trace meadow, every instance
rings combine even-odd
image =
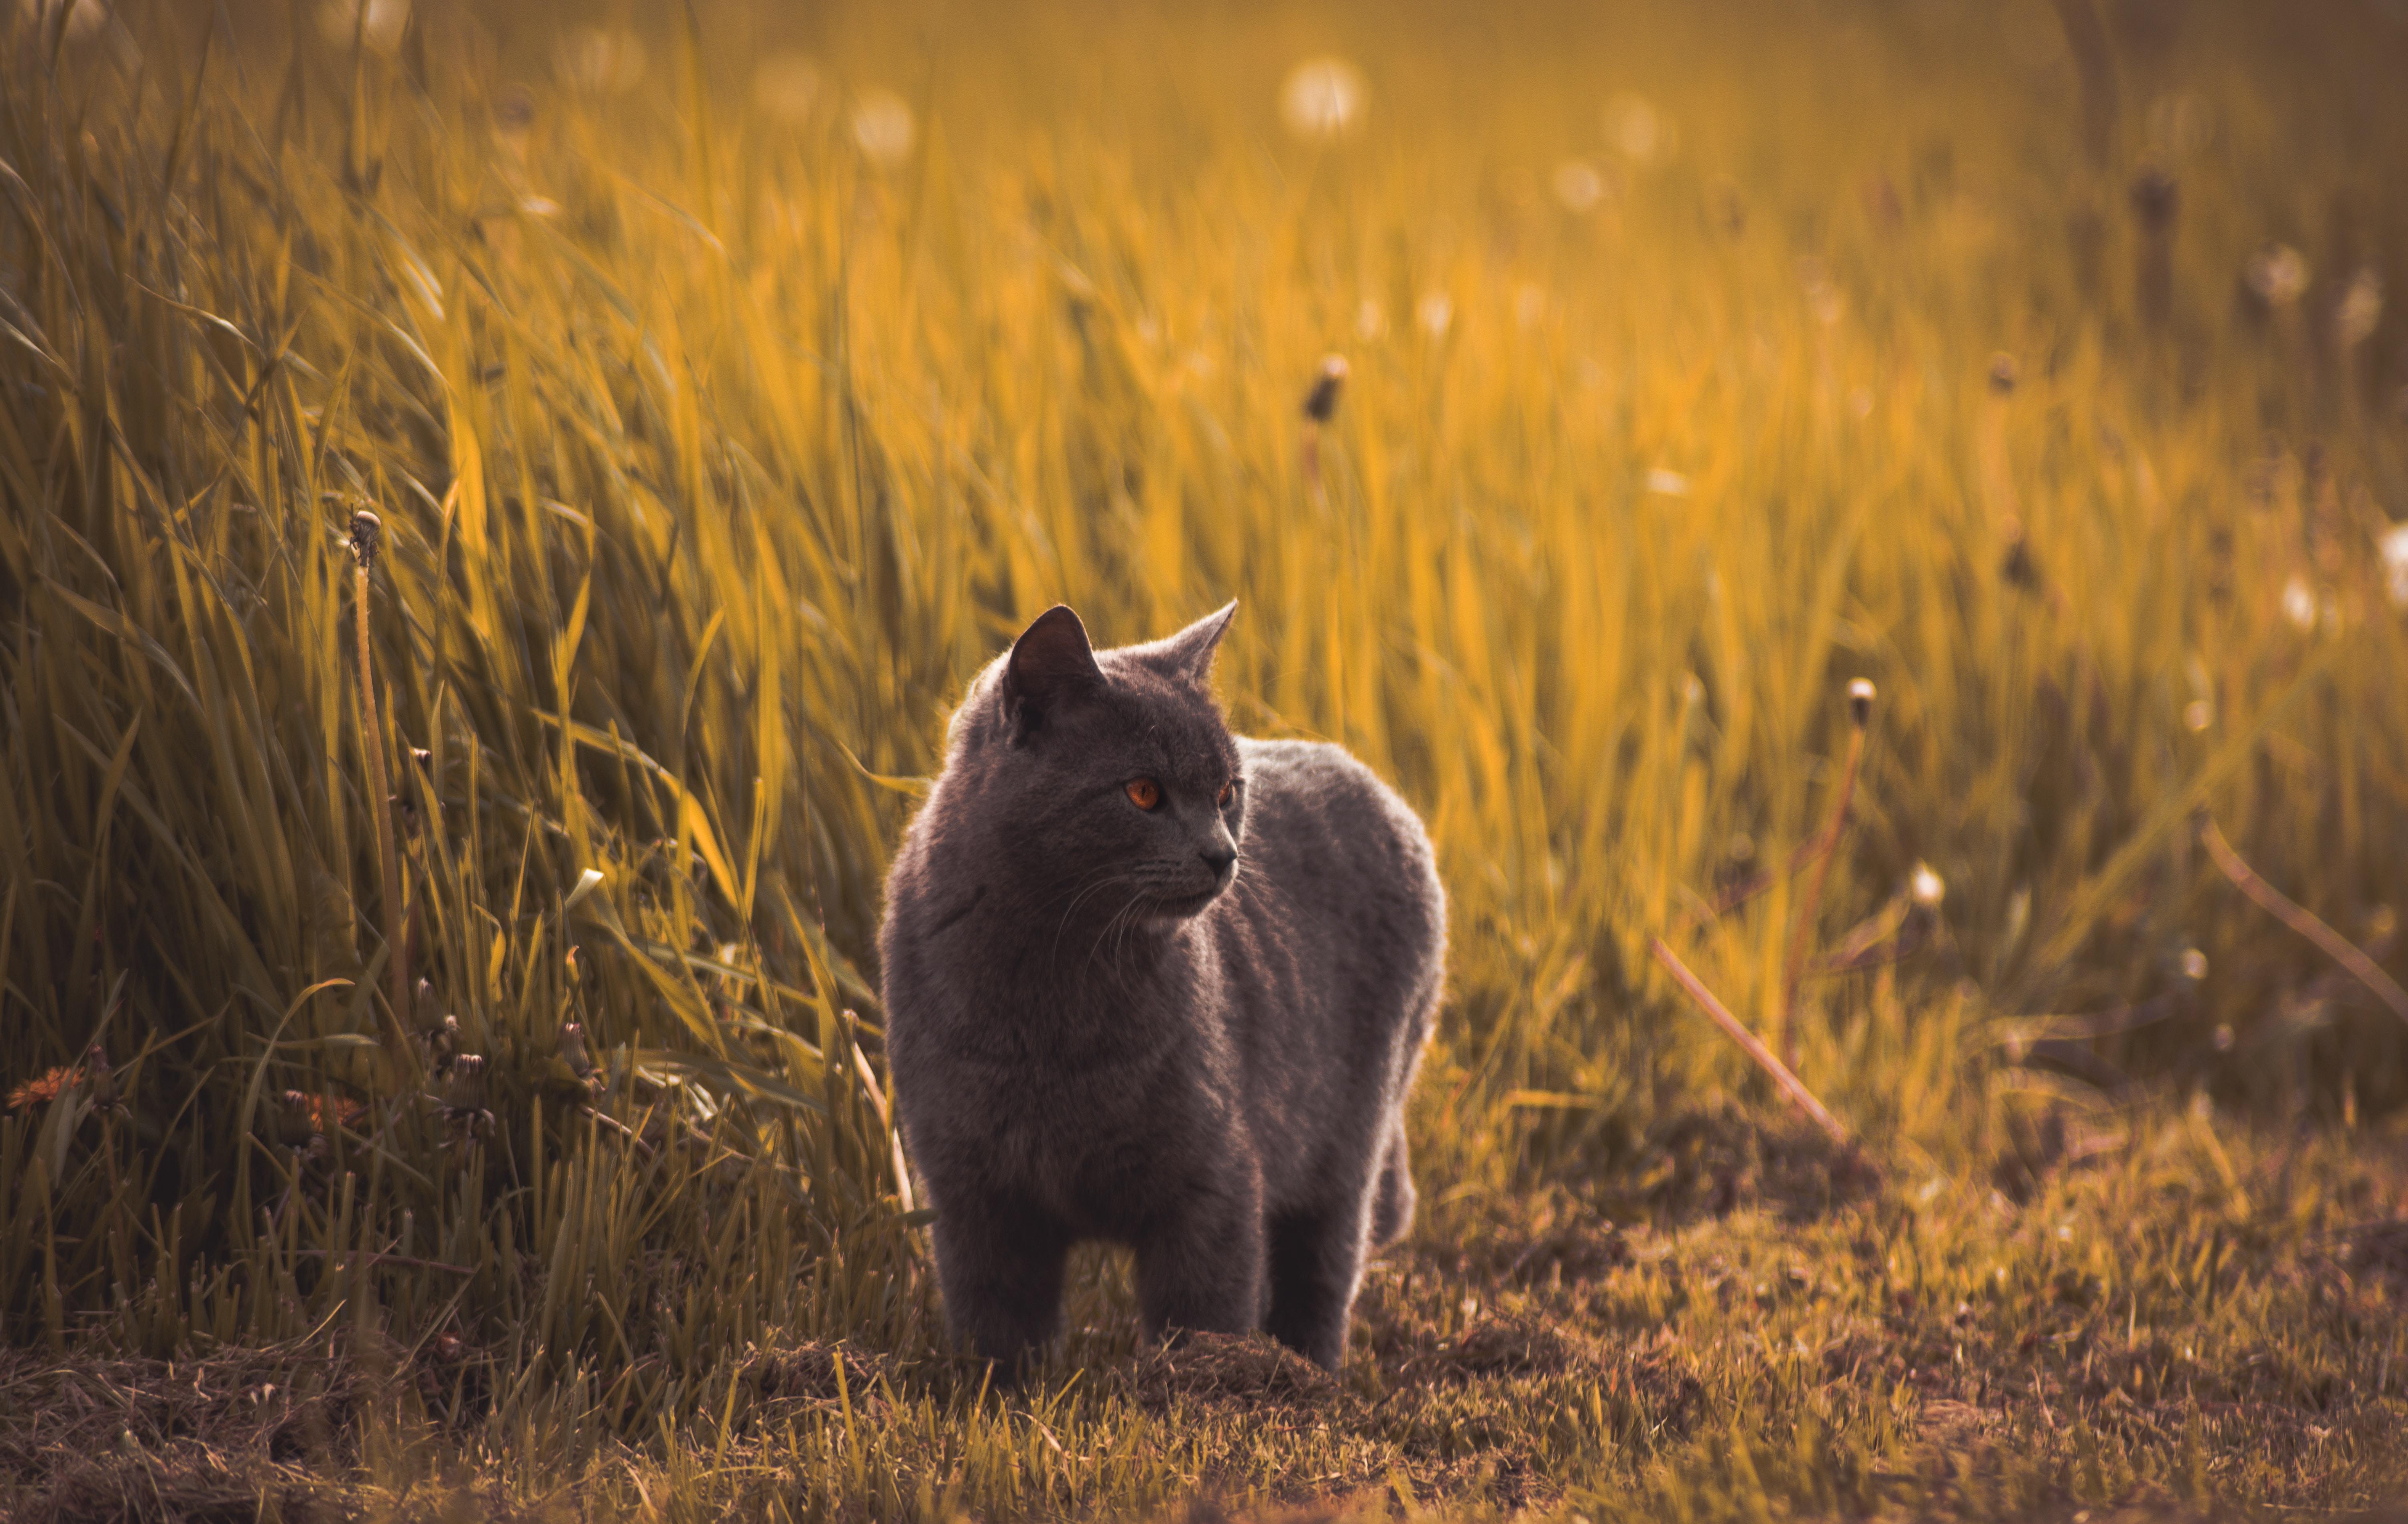
[[[2386,4],[1878,4],[895,7],[27,4],[0,26],[0,1514],[27,1517],[2087,1517],[2378,1510],[2408,1494],[2408,1010],[2394,1010],[2408,873],[2408,21]],[[1240,729],[1342,741],[1399,786],[1428,820],[1452,903],[1450,991],[1411,1119],[1423,1218],[1369,1278],[1340,1379],[1244,1341],[1141,1348],[1121,1258],[1082,1255],[1067,1348],[1014,1394],[950,1357],[882,1063],[874,954],[882,873],[968,677],[1043,607],[1068,601],[1103,643],[1149,639],[1237,597],[1217,682]],[[1834,1119],[1823,1130],[1684,990],[1675,963],[1768,1045]]]

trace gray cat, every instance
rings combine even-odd
[[[881,946],[890,1057],[905,1132],[936,1210],[934,1249],[953,1335],[984,1359],[1015,1362],[1049,1341],[1057,1327],[1065,1257],[1075,1241],[1098,1238],[1133,1246],[1147,1332],[1266,1331],[1327,1369],[1338,1366],[1365,1255],[1402,1235],[1414,1206],[1400,1114],[1440,994],[1444,899],[1424,828],[1401,799],[1337,746],[1233,737],[1209,691],[1210,667],[1234,603],[1166,640],[1096,653],[1069,607],[1051,608],[975,680],[951,728],[946,764],[892,866]]]

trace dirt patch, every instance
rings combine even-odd
[[[2341,1269],[2359,1282],[2381,1286],[2396,1296],[2408,1297],[2408,1219],[2394,1219],[2363,1224],[2337,1233],[2337,1251],[2332,1257]]]
[[[837,1403],[846,1399],[864,1402],[891,1365],[885,1357],[869,1353],[843,1342],[810,1343],[759,1352],[744,1368],[742,1381],[751,1393],[763,1401],[794,1401]]]
[[[1439,1342],[1434,1348],[1406,1359],[1398,1374],[1407,1380],[1489,1378],[1557,1374],[1579,1368],[1602,1368],[1602,1360],[1595,1346],[1566,1334],[1560,1326],[1534,1317],[1490,1317],[1476,1321],[1454,1338]]]
[[[1131,1393],[1140,1404],[1158,1411],[1185,1401],[1239,1408],[1328,1404],[1343,1395],[1336,1379],[1308,1360],[1264,1336],[1196,1333],[1172,1346],[1156,1347],[1142,1354],[1126,1377]]]
[[[84,1358],[55,1360],[21,1349],[0,1349],[0,1411],[13,1416],[0,1430],[0,1476],[43,1479],[7,1501],[15,1517],[64,1520],[251,1520],[260,1517],[264,1498],[291,1521],[337,1517],[342,1510],[319,1477],[351,1463],[366,1384],[352,1359],[319,1350],[253,1350],[177,1361]]]
[[[1794,1222],[1812,1221],[1879,1192],[1880,1172],[1862,1153],[1835,1144],[1820,1131],[1787,1115],[1757,1115],[1726,1103],[1679,1112],[1648,1130],[1634,1157],[1614,1161],[1602,1176],[1607,1181],[1595,1193],[1596,1207],[1617,1221],[1677,1225],[1759,1207]]]

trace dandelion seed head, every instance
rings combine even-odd
[[[2378,273],[2370,266],[2359,269],[2350,281],[2334,313],[2335,336],[2343,349],[2353,349],[2372,336],[2380,321],[2383,306],[2382,283]]]
[[[1869,722],[1876,697],[1875,686],[1869,680],[1860,677],[1852,680],[1847,687],[1847,700],[1853,723],[1860,727]]]
[[[2294,575],[2286,582],[2281,594],[2280,605],[2283,616],[2301,631],[2314,629],[2317,615],[2316,602],[2313,591],[2303,577]]]
[[[2387,594],[2395,606],[2408,607],[2408,521],[2390,525],[2378,536],[2378,548],[2384,571]]]
[[[1281,119],[1293,135],[1307,141],[1327,140],[1350,134],[1360,124],[1367,105],[1368,90],[1363,72],[1352,63],[1338,57],[1322,57],[1299,63],[1286,76],[1280,93]]]
[[[624,93],[642,82],[648,61],[642,43],[631,33],[595,27],[580,27],[570,32],[563,40],[558,57],[562,73],[573,85],[598,93]]]
[[[1583,159],[1569,159],[1557,165],[1551,178],[1552,189],[1559,204],[1573,214],[1586,214],[1597,208],[1605,195],[1605,180],[1594,165]]]
[[[95,35],[108,22],[109,15],[105,0],[19,0],[20,16],[27,22],[46,29],[64,14],[64,36],[70,43],[83,42]]]
[[[756,103],[770,119],[790,126],[808,122],[819,103],[823,88],[823,73],[815,59],[800,52],[779,52],[763,59],[755,70],[754,90]]]
[[[1944,881],[1927,862],[1918,862],[1911,874],[1909,885],[1910,896],[1914,904],[1926,909],[1935,909],[1943,902],[1946,887]]]
[[[2244,275],[2251,290],[2272,306],[2284,307],[2298,302],[2309,284],[2309,270],[2302,254],[2286,245],[2270,242],[2251,257]]]
[[[1625,93],[1608,99],[1603,111],[1604,136],[1608,145],[1632,164],[1643,165],[1653,162],[1670,148],[1669,123],[1648,99],[1636,93]]]
[[[882,168],[897,166],[910,156],[916,137],[916,123],[910,107],[898,93],[885,88],[872,88],[862,92],[856,100],[851,121],[853,137],[866,158]]]
[[[411,14],[411,0],[325,0],[319,12],[320,34],[329,42],[340,47],[349,47],[356,36],[371,51],[388,56],[398,49]]]

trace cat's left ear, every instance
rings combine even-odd
[[[1154,644],[1148,654],[1159,667],[1203,685],[1208,679],[1218,646],[1238,607],[1237,601],[1233,601],[1174,634]]]

